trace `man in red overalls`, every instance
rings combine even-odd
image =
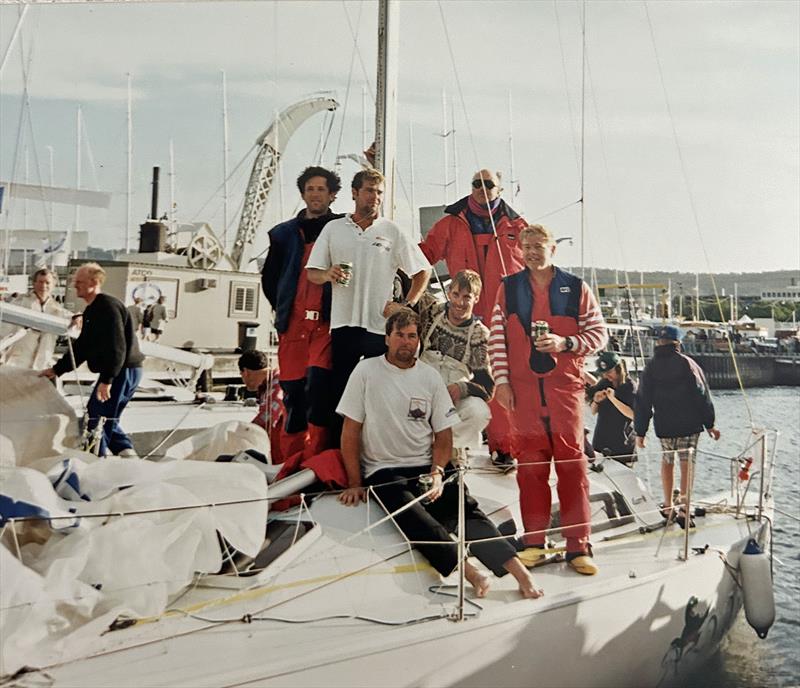
[[[333,401],[330,394],[331,340],[329,327],[331,295],[330,284],[316,285],[307,280],[305,266],[314,243],[327,222],[343,215],[331,213],[330,207],[341,187],[338,175],[322,167],[314,166],[305,169],[296,182],[306,207],[295,217],[274,227],[269,233],[270,247],[262,272],[262,288],[275,313],[275,326],[279,336],[278,354],[279,372],[286,418],[281,440],[281,453],[284,459],[302,450],[308,458],[328,448],[330,441],[328,429],[333,419]]]
[[[496,399],[510,412],[514,451],[519,461],[517,477],[524,530],[523,542],[527,547],[543,549],[551,515],[550,465],[554,460],[558,483],[561,531],[566,540],[568,564],[581,574],[594,575],[598,569],[591,560],[589,499],[586,457],[584,453],[583,405],[584,389],[582,374],[584,357],[602,349],[607,341],[607,333],[598,303],[587,284],[577,277],[558,268],[552,263],[557,244],[550,231],[539,224],[521,230],[520,243],[525,263],[525,269],[504,279],[498,291],[490,329],[489,350],[496,381]],[[534,564],[544,555],[533,551],[522,559]],[[541,321],[547,322],[547,333],[536,335],[536,325]]]
[[[478,272],[483,284],[483,291],[474,308],[474,314],[488,326],[491,318],[495,295],[503,277],[519,271],[524,265],[518,242],[519,233],[528,223],[500,198],[501,191],[499,175],[483,168],[473,175],[472,190],[470,195],[445,208],[446,215],[433,226],[420,246],[426,257],[432,264],[445,259],[450,276],[467,269]],[[492,417],[487,428],[488,442],[494,464],[505,470],[513,469],[510,427],[506,410],[493,400],[490,405]]]

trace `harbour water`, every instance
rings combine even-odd
[[[742,612],[719,652],[685,685],[689,688],[757,688],[772,687],[787,688],[800,686],[800,550],[800,482],[800,388],[796,387],[749,388],[744,397],[740,391],[717,391],[714,396],[718,427],[723,435],[716,444],[706,435],[701,438],[696,483],[697,493],[708,494],[727,489],[729,482],[728,462],[703,454],[703,450],[717,454],[736,455],[748,442],[751,424],[750,414],[756,427],[776,428],[780,431],[777,446],[774,488],[776,506],[794,518],[775,513],[774,533],[776,621],[766,640],[760,640],[747,623]],[[648,440],[649,458],[640,460],[636,468],[650,484],[655,494],[660,492],[659,464],[656,450],[658,443],[651,430]]]

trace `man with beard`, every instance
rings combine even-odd
[[[432,264],[445,259],[450,277],[466,269],[479,273],[483,284],[483,292],[474,307],[475,315],[489,327],[495,295],[503,277],[519,271],[524,265],[518,242],[519,232],[528,224],[501,197],[500,175],[487,169],[481,169],[473,175],[470,195],[445,208],[445,216],[433,226],[420,246],[426,257]],[[494,400],[490,405],[492,417],[487,428],[488,443],[493,463],[505,472],[514,468],[511,450],[510,426],[507,411]]]
[[[442,481],[455,470],[450,460],[452,453],[452,427],[458,423],[458,417],[444,382],[434,369],[417,359],[419,316],[408,308],[399,308],[387,319],[385,327],[386,355],[362,360],[353,371],[337,410],[344,418],[341,448],[349,486],[338,498],[344,505],[353,506],[366,499],[365,481],[370,486],[381,504],[389,511],[400,530],[442,576],[449,576],[458,564],[457,544],[450,538],[458,523],[459,486],[455,481]],[[465,487],[465,538],[470,544],[470,551],[497,576],[512,573],[524,598],[537,598],[542,595],[511,544],[502,537]],[[469,562],[464,562],[465,577],[472,585],[478,597],[484,597],[489,588],[489,578]]]
[[[279,336],[278,365],[286,417],[281,439],[281,455],[285,459],[302,450],[307,458],[327,448],[331,441],[329,431],[333,416],[333,407],[330,395],[331,373],[331,345],[330,326],[331,284],[314,284],[308,280],[305,267],[314,244],[326,223],[343,216],[331,212],[330,207],[341,187],[339,176],[323,167],[310,166],[298,177],[297,184],[301,197],[306,206],[297,216],[276,226],[269,232],[270,247],[262,272],[262,288],[275,313],[275,326]]]

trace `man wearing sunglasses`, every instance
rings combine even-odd
[[[431,264],[445,259],[449,275],[454,275],[463,270],[473,270],[480,275],[483,285],[481,295],[474,307],[474,314],[488,326],[494,304],[494,297],[503,277],[518,272],[525,267],[518,239],[519,233],[528,223],[501,198],[500,174],[482,168],[472,176],[471,194],[444,208],[445,216],[430,229],[420,247]],[[514,461],[511,455],[510,426],[507,411],[493,400],[490,404],[492,418],[487,428],[488,442],[494,464],[505,471],[514,470]]]

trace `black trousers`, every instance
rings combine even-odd
[[[332,405],[334,411],[340,400],[352,372],[361,359],[384,355],[387,350],[384,335],[370,332],[363,328],[357,327],[339,327],[331,330],[331,348],[332,360],[331,383]],[[339,447],[343,421],[342,417],[334,413],[331,425],[332,431],[332,438],[335,447]]]
[[[458,529],[458,485],[456,481],[444,485],[443,494],[434,502],[424,505],[420,502],[393,517],[400,529],[410,541],[435,541],[447,544],[420,544],[415,546],[441,575],[448,576],[458,565],[457,545],[449,535]],[[404,468],[389,468],[380,470],[371,475],[367,480],[387,510],[393,512],[410,502],[421,493],[417,486],[418,475],[430,473],[430,466]],[[505,538],[486,542],[475,542],[470,545],[470,552],[498,577],[507,573],[503,565],[516,555],[516,550]],[[486,538],[499,538],[500,534],[496,527],[481,510],[477,502],[465,489],[465,539],[467,543]],[[446,469],[446,478],[456,470],[449,463]]]
[[[283,392],[283,401],[286,412],[285,429],[287,433],[296,433],[305,431],[309,422],[314,425],[325,427],[329,427],[333,420],[334,411],[332,407],[331,384],[332,371],[317,367],[308,367],[306,377],[297,380],[279,381]]]

